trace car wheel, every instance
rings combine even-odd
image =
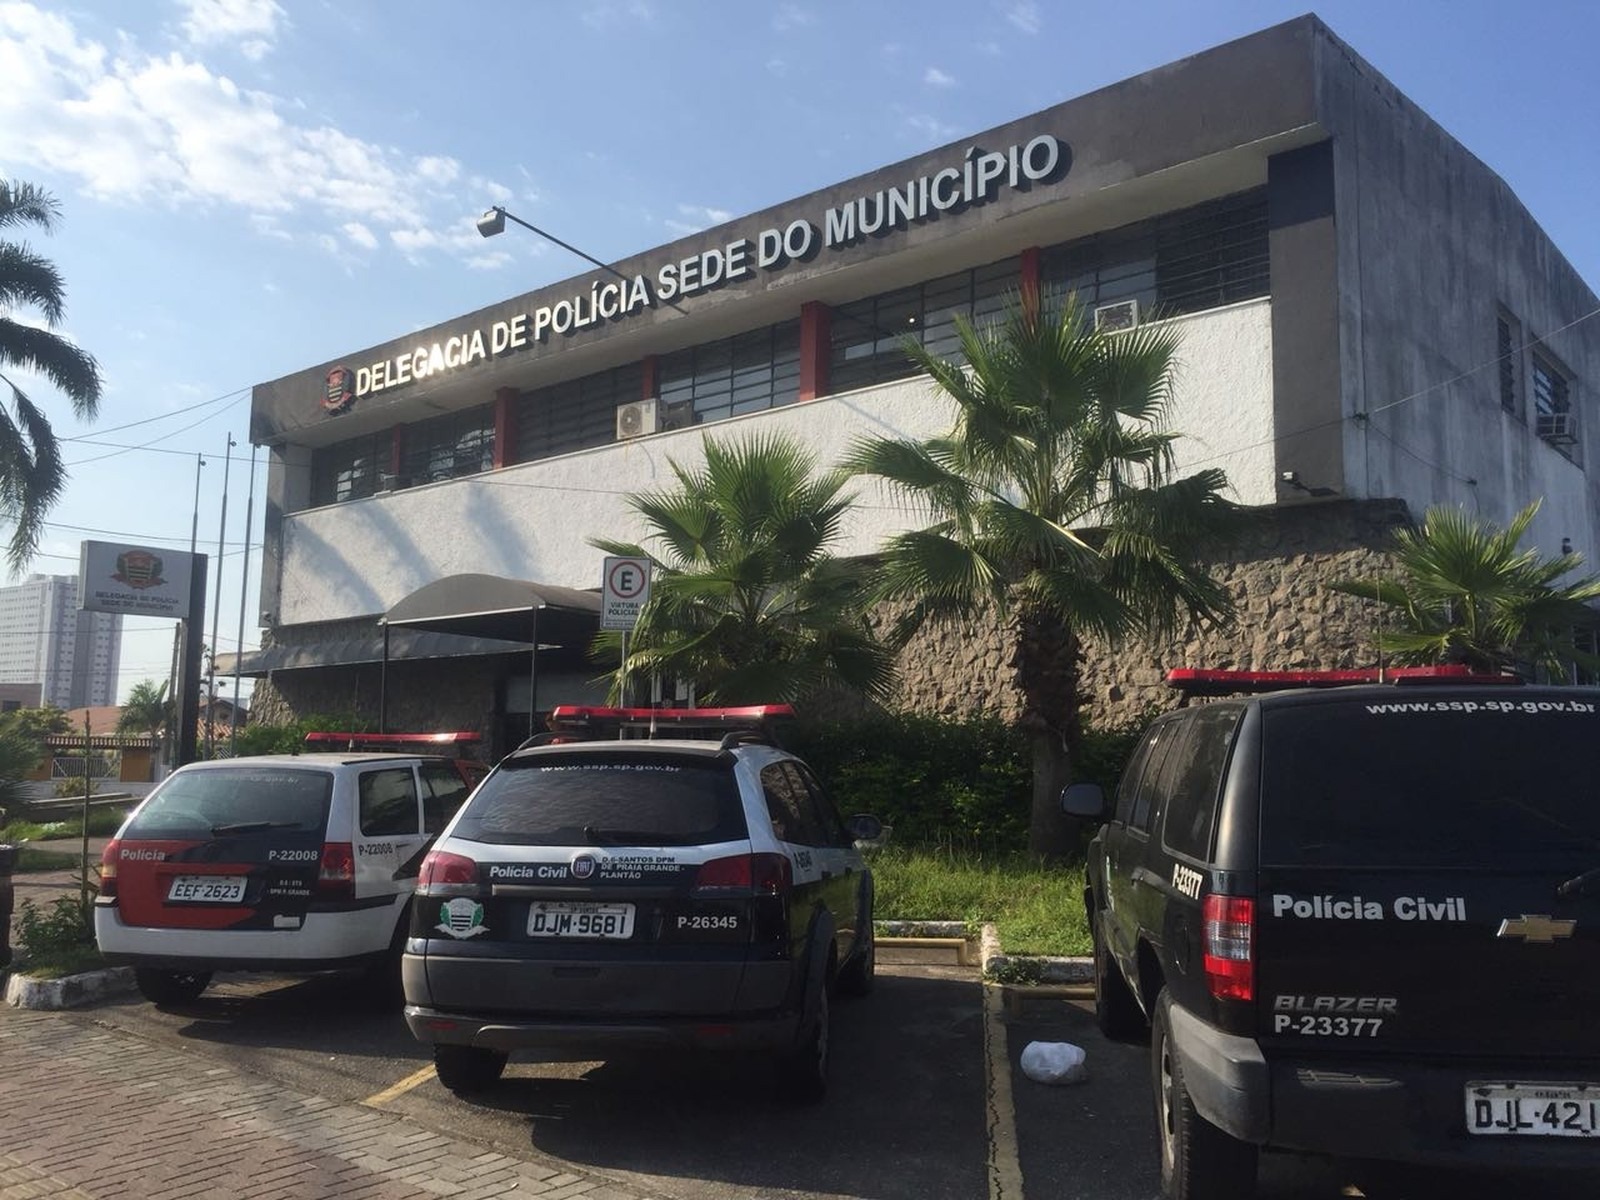
[[[408,911],[398,922],[389,946],[381,958],[375,960],[363,969],[357,978],[357,995],[366,1006],[379,1011],[397,1010],[404,1005],[401,966],[410,920]]]
[[[849,996],[858,997],[870,994],[873,989],[875,980],[875,938],[874,925],[869,911],[864,922],[864,937],[854,956],[841,970],[838,977],[838,988],[841,993]]]
[[[787,1097],[801,1103],[817,1103],[826,1095],[831,1033],[828,988],[824,982],[817,997],[812,1021],[799,1044],[784,1060],[781,1075]]]
[[[485,1090],[499,1080],[508,1061],[508,1053],[474,1047],[445,1044],[434,1044],[433,1055],[436,1075],[446,1088],[456,1094],[466,1094]]]
[[[1170,996],[1164,989],[1157,1003],[1152,1036],[1152,1068],[1161,1162],[1162,1194],[1170,1200],[1248,1200],[1256,1194],[1257,1146],[1236,1139],[1204,1119],[1195,1109],[1184,1083],[1180,1057],[1171,1043]]]
[[[1092,917],[1095,1015],[1099,1029],[1109,1039],[1116,1041],[1131,1041],[1140,1039],[1146,1031],[1145,1017],[1106,943],[1102,930],[1102,916],[1097,913]]]
[[[147,968],[135,968],[134,975],[137,989],[146,1000],[157,1005],[174,1005],[188,1003],[198,998],[210,983],[212,972],[187,971]]]

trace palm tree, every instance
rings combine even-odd
[[[166,732],[173,729],[176,718],[176,706],[167,694],[168,682],[163,680],[158,683],[146,679],[134,685],[121,708],[117,726],[118,733],[136,732],[148,734],[164,747]]]
[[[1544,668],[1556,680],[1564,679],[1573,663],[1595,666],[1594,658],[1576,648],[1575,631],[1595,625],[1596,613],[1589,603],[1600,598],[1600,576],[1590,575],[1562,585],[1558,582],[1582,566],[1582,557],[1573,553],[1545,559],[1535,549],[1518,549],[1541,504],[1536,500],[1516,514],[1503,530],[1474,519],[1458,508],[1434,507],[1426,511],[1421,528],[1395,531],[1393,552],[1400,579],[1342,581],[1332,585],[1336,590],[1376,601],[1396,616],[1398,624],[1378,633],[1378,649],[1399,664],[1460,664],[1482,673],[1508,673],[1522,663]]]
[[[697,699],[722,704],[795,701],[837,684],[876,698],[888,697],[894,682],[893,654],[872,636],[864,616],[865,565],[837,559],[830,552],[854,498],[844,493],[846,477],[837,472],[817,473],[814,457],[796,441],[783,435],[758,435],[736,443],[704,439],[705,466],[693,469],[670,461],[678,487],[632,495],[627,502],[649,525],[654,553],[639,545],[594,538],[592,544],[613,554],[651,558],[653,569],[650,597],[629,640],[626,670],[633,677],[655,674],[695,683]],[[602,634],[595,645],[599,653],[619,654],[620,634]],[[612,694],[621,694],[621,667]]]
[[[102,387],[96,359],[63,336],[53,332],[64,312],[64,282],[54,265],[24,244],[0,239],[0,380],[11,389],[11,410],[0,404],[0,518],[14,524],[6,555],[13,570],[24,567],[38,545],[44,518],[64,488],[66,473],[49,419],[4,369],[9,367],[40,374],[68,398],[77,417],[88,420],[96,416]],[[0,228],[28,222],[50,232],[60,214],[55,198],[33,184],[0,180]],[[45,328],[17,319],[13,314],[23,308],[35,310],[43,319]]]
[[[926,527],[894,535],[885,546],[876,595],[904,606],[891,641],[900,646],[926,621],[967,621],[987,608],[1005,617],[1034,760],[1030,847],[1037,853],[1063,852],[1073,831],[1057,806],[1079,733],[1079,659],[1085,635],[1114,640],[1135,634],[1170,635],[1186,620],[1227,621],[1233,612],[1229,595],[1198,565],[1197,547],[1229,526],[1235,508],[1222,496],[1228,481],[1219,469],[1173,478],[1173,433],[1165,429],[1179,335],[1171,325],[1148,324],[1120,333],[1097,332],[1074,296],[1012,303],[1003,321],[982,329],[957,321],[963,361],[941,359],[909,341],[906,352],[957,407],[955,424],[947,434],[916,443],[875,437],[856,444],[846,469],[881,477],[928,521]]]

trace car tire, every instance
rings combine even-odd
[[[399,1010],[404,1004],[401,967],[406,940],[410,925],[409,908],[398,921],[389,946],[381,958],[374,960],[362,969],[357,979],[358,995],[368,1008],[379,1011]]]
[[[134,968],[134,978],[137,989],[146,1000],[158,1006],[184,1004],[194,1001],[202,994],[212,979],[212,972],[191,971],[149,968]]]
[[[1114,1041],[1138,1041],[1147,1033],[1146,1019],[1133,993],[1109,949],[1102,931],[1102,915],[1097,912],[1092,919],[1095,1015],[1098,1027],[1107,1038]]]
[[[820,1102],[826,1096],[831,1035],[828,987],[824,981],[815,1002],[813,1016],[799,1043],[782,1061],[780,1075],[786,1097],[798,1103],[808,1104]]]
[[[1204,1119],[1196,1110],[1184,1084],[1181,1060],[1171,1042],[1171,997],[1164,989],[1158,999],[1152,1029],[1152,1069],[1160,1153],[1162,1194],[1170,1200],[1248,1200],[1256,1194],[1258,1147],[1238,1140]]]
[[[476,1047],[446,1044],[434,1044],[433,1051],[435,1072],[441,1083],[454,1094],[468,1094],[485,1090],[499,1080],[508,1061],[508,1053]]]
[[[849,962],[840,970],[837,983],[838,989],[842,994],[854,997],[861,997],[872,993],[875,981],[875,938],[874,925],[869,908],[863,927],[865,931],[864,939]]]

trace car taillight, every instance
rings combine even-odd
[[[105,847],[102,853],[99,871],[99,896],[103,899],[115,899],[117,895],[117,873],[121,847],[118,839],[112,839]]]
[[[418,884],[419,888],[436,890],[445,886],[455,891],[464,888],[475,888],[478,882],[478,864],[468,857],[444,851],[431,851],[424,857],[419,871]]]
[[[789,891],[792,881],[790,861],[785,855],[763,853],[733,856],[711,860],[701,865],[695,877],[694,891],[730,889],[746,890],[759,894],[783,895]]]
[[[1203,964],[1211,994],[1218,999],[1249,1001],[1254,999],[1253,933],[1255,904],[1253,898],[1208,894],[1202,900],[1203,933]]]
[[[355,897],[355,874],[353,848],[351,843],[325,843],[321,857],[317,885],[317,893],[321,898],[347,899]]]

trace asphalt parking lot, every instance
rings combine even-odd
[[[633,1193],[666,1198],[845,1198],[940,1200],[947,1198],[1149,1200],[1157,1195],[1155,1128],[1149,1098],[1147,1049],[1102,1041],[1084,999],[1031,992],[1009,1008],[967,968],[883,964],[876,993],[835,1010],[833,1088],[823,1105],[799,1109],[777,1098],[761,1061],[640,1059],[584,1064],[513,1063],[500,1085],[469,1102],[452,1096],[434,1080],[425,1048],[413,1041],[396,1015],[373,1012],[349,1001],[341,978],[227,977],[192,1005],[167,1012],[131,998],[54,1018],[80,1024],[95,1035],[179,1047],[288,1089],[402,1117],[410,1127],[613,1181]],[[1366,1180],[1351,1166],[1271,1155],[1262,1165],[1263,1200],[1322,1200],[1361,1195],[1388,1200],[1508,1194],[1503,1180],[1462,1179]],[[1030,1082],[1015,1065],[1030,1040],[1073,1041],[1088,1051],[1091,1079],[1080,1086],[1052,1088]],[[1554,1182],[1521,1192],[1542,1197],[1590,1195],[1593,1188]],[[218,1073],[196,1061],[196,1077]]]

